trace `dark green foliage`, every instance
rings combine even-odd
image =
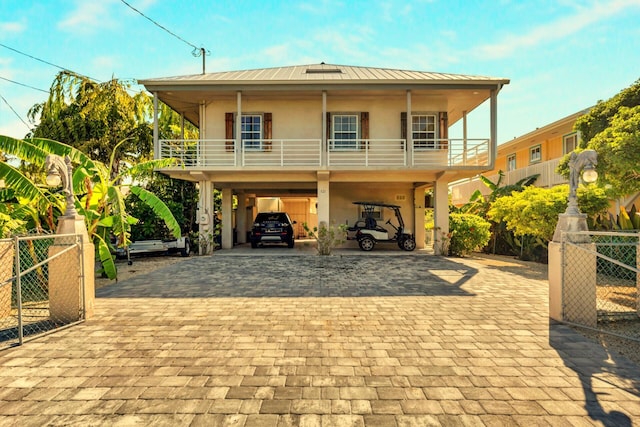
[[[593,222],[593,229],[600,230],[611,230],[634,231],[640,230],[640,212],[638,212],[634,204],[628,212],[624,207],[620,207],[620,213],[615,217],[609,213],[604,213],[597,216]]]
[[[150,179],[142,186],[147,189],[152,189],[155,195],[163,201],[169,209],[180,226],[183,235],[187,235],[195,229],[195,218],[198,195],[195,183],[173,179],[159,173],[154,173]],[[126,197],[125,201],[127,210],[140,221],[131,227],[131,240],[136,241],[150,239],[170,239],[171,235],[163,220],[158,217],[148,205],[132,194]]]

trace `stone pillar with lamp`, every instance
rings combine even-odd
[[[75,209],[75,199],[73,190],[72,167],[70,158],[66,156],[48,155],[46,159],[47,185],[54,187],[61,185],[66,199],[66,209],[63,215],[59,216],[56,235],[78,235],[81,240],[80,251],[76,249],[68,250],[70,239],[62,237],[56,239],[48,251],[51,259],[49,266],[49,294],[50,314],[53,321],[71,322],[92,317],[94,313],[95,289],[95,253],[94,246],[89,238],[84,219]]]
[[[548,250],[549,309],[549,317],[556,320],[578,321],[583,324],[596,326],[597,318],[597,313],[595,304],[596,264],[595,248],[588,234],[572,234],[588,231],[587,220],[587,215],[580,212],[577,200],[577,190],[581,177],[584,182],[591,183],[597,181],[598,175],[595,169],[597,165],[597,152],[593,150],[585,150],[579,153],[572,152],[569,164],[570,170],[568,206],[565,212],[560,215],[552,240],[549,244]],[[563,277],[563,262],[581,262],[580,274],[569,277]],[[565,297],[570,299],[574,302],[571,309],[576,313],[567,312],[562,301]],[[566,294],[571,291],[571,295]]]

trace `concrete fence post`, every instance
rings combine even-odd
[[[15,248],[14,250],[14,241],[2,241],[0,244],[0,319],[1,319],[11,316],[12,293],[13,281],[9,280],[13,275],[14,259]]]

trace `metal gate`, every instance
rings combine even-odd
[[[29,235],[0,240],[0,349],[22,344],[25,341],[84,320],[85,316],[84,276],[85,277],[81,235]]]
[[[622,335],[640,338],[640,271],[638,267],[640,263],[640,233],[620,232],[581,232],[579,233],[564,233],[562,245],[562,301],[563,319],[567,322],[608,331],[622,331]],[[619,326],[626,324],[625,329]]]

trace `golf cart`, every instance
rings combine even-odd
[[[416,246],[414,235],[404,231],[404,222],[400,210],[400,206],[382,203],[370,202],[352,202],[355,204],[361,206],[366,218],[357,221],[354,226],[348,229],[348,236],[357,240],[360,248],[364,251],[371,251],[374,247],[376,243],[386,243],[391,242],[396,243],[402,249],[406,251],[413,251]],[[395,234],[391,238],[387,229],[377,224],[374,214],[377,208],[385,208],[393,210],[398,223],[398,227],[391,223],[391,219],[387,220],[386,224],[390,225],[395,230]]]

